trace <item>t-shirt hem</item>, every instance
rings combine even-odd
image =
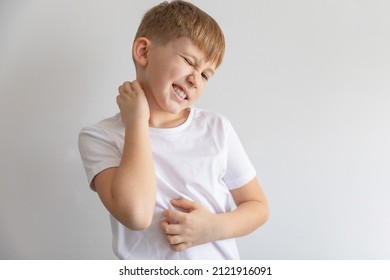
[[[256,177],[256,171],[254,170],[250,170],[245,174],[233,180],[229,180],[227,183],[227,185],[230,191],[231,190],[237,189],[239,188],[250,182],[250,181]]]

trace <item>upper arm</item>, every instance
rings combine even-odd
[[[92,182],[92,186],[93,185],[101,200],[105,207],[111,212],[112,210],[112,205],[111,207],[112,201],[112,190],[111,192],[112,182],[117,169],[117,167],[111,167],[113,168],[108,168],[102,171],[95,176]]]
[[[234,201],[237,206],[245,202],[249,201],[253,201],[258,202],[264,204],[268,207],[267,199],[266,198],[264,192],[263,192],[257,179],[253,177],[253,179],[244,185],[242,187],[231,190],[231,193]]]

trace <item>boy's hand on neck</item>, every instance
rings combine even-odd
[[[136,79],[132,82],[126,81],[119,88],[119,94],[117,97],[117,103],[119,107],[121,115],[121,118],[125,126],[132,124],[135,122],[143,122],[148,124],[150,116],[149,106],[144,92],[140,84]]]

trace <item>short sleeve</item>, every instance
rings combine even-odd
[[[100,128],[97,126],[93,126],[89,127],[86,127],[81,130],[79,134],[78,144],[81,157],[84,166],[88,181],[92,190],[96,190],[92,184],[93,179],[97,174],[106,169],[111,167],[115,167],[119,166],[121,159],[121,152],[117,144],[104,129]]]
[[[242,144],[237,134],[232,126],[229,121],[229,125],[227,129],[227,150],[228,148],[227,160],[226,173],[223,179],[230,190],[238,188],[243,186],[252,180],[256,175],[256,171],[244,149]]]

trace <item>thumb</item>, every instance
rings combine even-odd
[[[198,208],[199,207],[197,203],[196,202],[185,199],[173,199],[172,201],[171,199],[171,204],[175,207],[183,209],[187,211],[188,212],[190,212]]]

